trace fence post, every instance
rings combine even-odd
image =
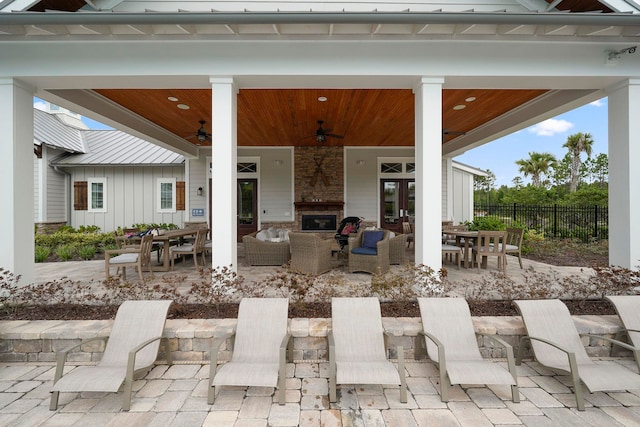
[[[595,239],[596,238],[598,237],[598,206],[596,205],[594,205],[594,231],[593,235]]]
[[[513,215],[512,217],[514,222],[516,221],[517,215],[517,205],[515,202],[513,205]]]
[[[554,204],[553,209],[553,231],[554,237],[557,237],[557,204]]]

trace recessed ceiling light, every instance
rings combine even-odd
[[[323,102],[327,101],[327,97],[323,96],[319,96],[321,97],[318,97],[318,101]]]
[[[177,104],[178,109],[187,110],[191,108],[187,105],[185,104]]]
[[[467,98],[464,100],[467,102],[472,102],[476,100],[476,97],[472,96]]]
[[[174,102],[178,101],[178,98],[171,96],[170,97],[169,95],[168,100]]]
[[[462,104],[460,104],[453,107],[454,110],[461,110],[465,108],[466,108],[466,106]]]

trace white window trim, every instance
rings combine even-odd
[[[107,177],[102,177],[98,178],[94,177],[95,178],[87,178],[87,201],[88,205],[87,208],[89,212],[94,212],[103,213],[107,212],[108,200],[107,196],[108,192],[107,185]],[[103,183],[103,208],[93,208],[93,200],[92,183]]]
[[[175,177],[171,178],[157,178],[157,190],[156,194],[157,202],[157,209],[158,213],[176,213],[176,181],[177,181]],[[172,204],[171,208],[162,208],[161,201],[161,187],[163,183],[168,183],[172,184]]]

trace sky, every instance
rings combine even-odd
[[[548,152],[560,159],[567,153],[567,149],[562,147],[568,136],[580,132],[591,134],[594,141],[592,158],[601,153],[607,153],[608,141],[607,97],[542,122],[469,151],[453,159],[459,162],[484,170],[490,169],[496,176],[496,189],[503,185],[512,186],[512,179],[519,175],[525,184],[530,182],[530,178],[524,176],[518,172],[517,160],[529,158],[529,152]],[[91,129],[112,129],[112,128],[89,118],[82,116],[82,121]],[[44,101],[34,97],[34,107],[43,109]]]
[[[594,141],[592,149],[592,158],[601,153],[608,153],[608,134],[607,97],[542,122],[469,151],[453,160],[484,170],[490,169],[496,176],[496,189],[502,185],[513,186],[512,181],[516,176],[522,177],[524,184],[531,181],[518,172],[517,160],[529,158],[529,152],[547,152],[552,154],[558,159],[563,158],[567,151],[563,146],[569,136],[579,132],[591,134]],[[583,161],[587,156],[583,154]]]

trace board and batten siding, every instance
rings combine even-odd
[[[41,197],[41,192],[40,190],[41,186],[40,179],[41,159],[34,155],[33,157],[34,183],[34,222],[39,222],[43,221],[43,213],[40,205]]]
[[[265,222],[289,222],[294,221],[293,196],[293,167],[293,147],[274,147],[256,148],[238,148],[238,158],[259,158],[258,189],[258,224]]]
[[[72,182],[79,181],[86,181],[92,178],[107,178],[106,190],[107,206],[106,212],[92,212],[88,210],[72,210],[71,225],[76,228],[82,225],[96,225],[104,232],[109,232],[115,230],[119,227],[128,227],[137,223],[173,223],[180,227],[183,225],[184,211],[177,211],[173,213],[159,213],[157,207],[158,178],[174,178],[178,181],[184,181],[184,166],[166,166],[162,167],[146,166],[133,167],[108,166],[104,167],[83,167],[69,168],[72,174]]]
[[[473,179],[473,174],[453,167],[452,172],[453,188],[456,190],[451,193],[452,205],[452,218],[455,224],[459,224],[469,221],[473,221],[474,196]]]
[[[411,146],[406,148],[396,147],[389,148],[379,147],[360,147],[356,148],[346,148],[344,156],[345,178],[345,216],[359,216],[364,217],[366,221],[379,223],[379,204],[380,181],[378,177],[378,157],[401,157],[405,158],[414,156],[414,150]]]
[[[185,159],[185,166],[188,175],[186,193],[186,202],[185,221],[204,221],[208,222],[209,218],[209,210],[208,201],[211,200],[208,194],[209,185],[208,180],[208,170],[209,164],[205,155],[195,159]],[[192,209],[204,209],[205,216],[191,216]],[[199,187],[203,187],[203,193],[200,197],[197,192]]]

